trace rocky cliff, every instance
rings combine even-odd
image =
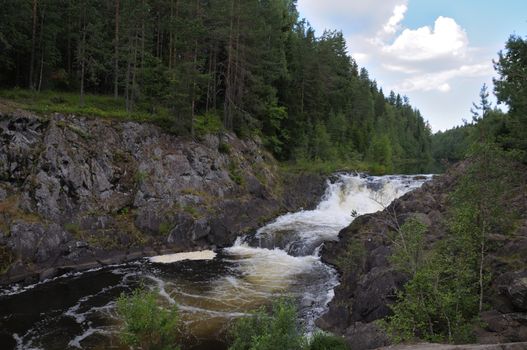
[[[401,289],[408,280],[407,276],[395,270],[389,260],[392,250],[392,241],[389,237],[393,232],[395,224],[401,225],[410,217],[416,217],[427,226],[426,243],[429,247],[444,237],[446,230],[445,223],[448,207],[448,195],[453,189],[464,170],[465,164],[461,163],[446,174],[435,178],[421,187],[393,202],[385,211],[357,218],[351,225],[340,232],[340,241],[325,244],[322,254],[322,259],[338,268],[341,275],[341,284],[335,289],[335,296],[330,305],[329,312],[318,321],[319,327],[345,336],[353,350],[368,349],[389,345],[390,341],[385,333],[376,322],[390,314],[389,305],[395,301],[397,291]],[[490,307],[481,314],[482,326],[474,330],[480,343],[501,343],[527,341],[527,188],[524,187],[510,205],[515,207],[522,216],[520,223],[514,233],[507,236],[495,233],[490,236],[489,246],[495,247],[488,254],[487,263],[492,273],[492,282],[485,301]]]
[[[252,230],[283,212],[314,205],[324,192],[324,178],[312,175],[280,175],[274,161],[257,140],[241,140],[231,133],[204,136],[200,141],[167,134],[154,125],[61,115],[43,117],[19,110],[0,107],[0,283],[47,278],[62,272],[121,262],[149,255],[230,245],[239,234]]]

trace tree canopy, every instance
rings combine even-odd
[[[122,100],[128,112],[139,110],[170,115],[171,130],[184,134],[194,134],[195,118],[207,114],[216,114],[225,127],[243,136],[259,134],[276,157],[282,160],[335,160],[366,159],[389,171],[397,163],[405,161],[425,163],[430,160],[431,132],[420,113],[410,105],[408,99],[391,91],[387,97],[364,68],[360,68],[348,52],[343,34],[338,31],[326,31],[318,37],[307,21],[299,18],[295,0],[142,0],[138,1],[124,0],[9,0],[4,2],[0,19],[0,86],[5,88],[20,87],[37,91],[46,90],[78,91],[82,106],[85,93],[113,95]]]

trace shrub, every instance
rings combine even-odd
[[[218,151],[223,154],[229,155],[231,152],[230,145],[224,142],[220,142],[218,147]]]
[[[234,181],[237,185],[241,185],[240,186],[244,184],[244,179],[238,162],[236,161],[231,161],[229,164],[229,175],[232,181]]]
[[[137,347],[146,350],[168,350],[179,349],[176,343],[179,322],[178,311],[175,305],[167,309],[158,305],[156,293],[142,289],[137,289],[128,296],[122,294],[117,301],[117,310],[124,323],[120,335],[122,342],[131,347]]]
[[[217,134],[223,130],[223,125],[218,115],[210,112],[200,116],[196,116],[194,120],[194,129],[197,136],[203,136],[209,134]]]
[[[0,274],[2,274],[6,272],[14,261],[14,256],[11,250],[7,247],[3,245],[0,245]]]
[[[349,349],[348,345],[343,338],[325,333],[319,332],[314,334],[313,338],[310,341],[307,350],[345,350]]]
[[[285,300],[280,300],[272,305],[271,313],[266,313],[264,309],[259,310],[249,317],[239,319],[230,333],[234,337],[234,341],[229,350],[273,350],[277,349],[300,350],[304,348],[305,342],[302,332],[297,319],[297,312],[295,307],[292,302]]]

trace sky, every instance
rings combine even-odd
[[[485,82],[492,91],[492,78],[496,76],[492,62],[511,34],[527,37],[527,0],[309,0],[298,0],[298,7],[301,17],[305,17],[320,36],[325,29],[336,29],[342,31],[347,41],[348,51],[361,67],[365,67],[385,93],[391,90],[409,97],[411,105],[419,109],[431,125],[434,132],[463,124],[463,119],[471,120],[470,109],[473,102],[478,102],[480,89]]]

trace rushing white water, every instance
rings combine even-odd
[[[154,263],[165,263],[165,264],[178,262],[188,260],[211,260],[215,258],[217,254],[214,251],[208,250],[205,251],[187,252],[150,257],[149,260]]]
[[[297,301],[300,315],[308,331],[313,330],[315,320],[325,312],[338,280],[336,272],[320,260],[319,251],[324,242],[337,240],[339,231],[351,223],[356,216],[381,210],[396,198],[421,185],[432,176],[395,176],[373,177],[343,174],[328,183],[324,197],[314,210],[305,210],[280,216],[251,235],[240,237],[232,247],[215,252],[209,251],[152,258],[141,262],[95,270],[82,274],[74,274],[24,288],[4,290],[0,295],[0,309],[6,309],[8,314],[0,316],[0,343],[10,341],[6,348],[102,348],[114,344],[119,321],[115,313],[115,299],[122,292],[127,292],[141,285],[157,290],[162,301],[168,304],[177,304],[191,341],[185,347],[190,348],[195,345],[216,348],[215,341],[221,338],[231,321],[262,305],[267,305],[280,296],[288,296]],[[29,301],[39,300],[43,305],[31,306]]]
[[[225,250],[228,255],[234,257],[239,263],[238,267],[244,281],[250,283],[250,290],[270,292],[284,291],[299,297],[301,305],[300,310],[308,329],[313,328],[315,319],[325,311],[333,295],[333,290],[338,281],[335,271],[320,261],[319,250],[324,241],[337,241],[339,231],[350,224],[357,216],[382,210],[395,199],[422,185],[431,175],[415,177],[403,176],[368,177],[342,174],[333,182],[328,182],[327,190],[320,204],[313,210],[305,210],[280,216],[274,221],[259,229],[254,236],[238,239],[234,246]],[[295,289],[299,280],[308,284]]]

